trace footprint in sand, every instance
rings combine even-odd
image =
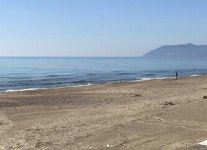
[[[4,113],[0,112],[0,135],[7,130],[12,126],[12,121],[8,119]]]

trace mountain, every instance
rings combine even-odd
[[[174,45],[170,45],[162,46],[143,55],[143,57],[155,57],[164,58],[168,57],[177,58],[207,58],[207,45],[197,45],[189,43],[188,44]]]

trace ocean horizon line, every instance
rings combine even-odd
[[[0,58],[140,58],[143,56],[0,56]]]

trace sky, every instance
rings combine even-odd
[[[0,0],[0,56],[46,56],[89,57],[94,57],[98,56],[102,57],[133,57],[140,56],[149,51],[164,45],[168,45],[188,43],[201,44],[207,44],[207,0]]]

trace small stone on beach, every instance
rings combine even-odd
[[[134,97],[142,97],[142,95],[140,94],[135,94]]]
[[[203,99],[207,99],[207,96],[203,96]]]
[[[170,101],[166,101],[165,100],[164,105],[174,105],[176,104]]]

